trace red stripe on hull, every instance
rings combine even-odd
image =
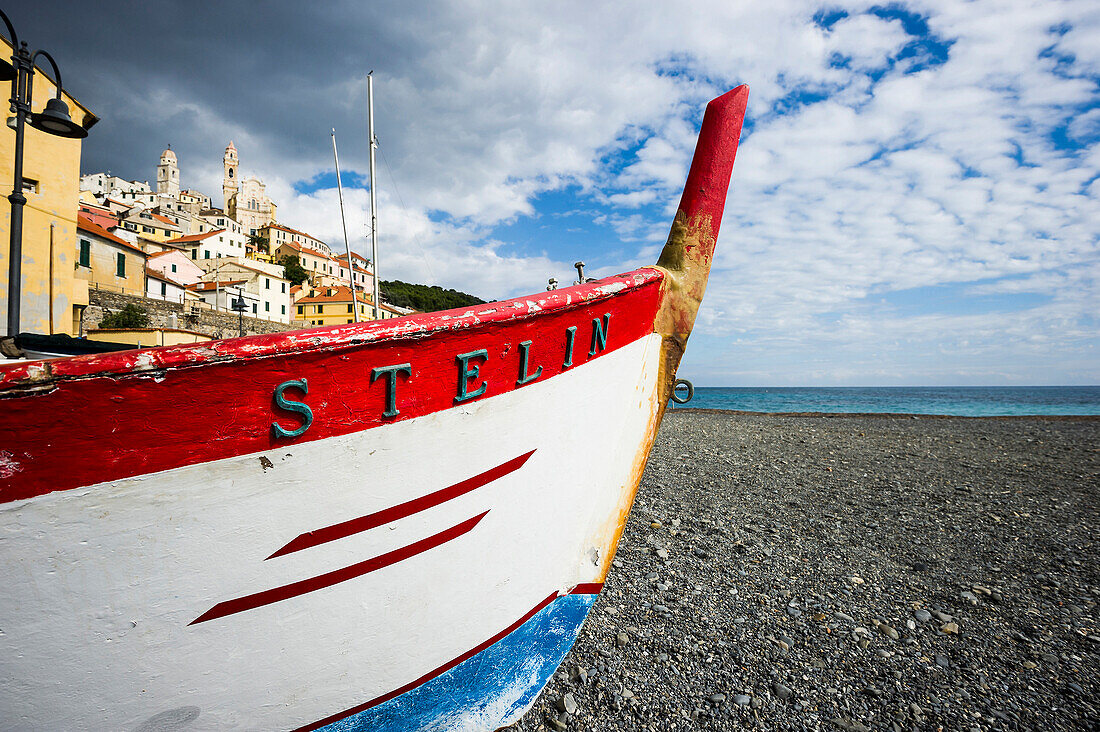
[[[479,488],[522,467],[535,451],[531,451],[471,478],[422,497],[361,517],[302,534],[267,558],[270,559],[306,549],[353,535],[409,516],[436,506]]]
[[[311,578],[239,598],[219,603],[188,625],[194,625],[278,602],[332,586],[400,562],[457,538],[469,532],[487,515],[486,511],[455,526],[407,546],[344,568]]]
[[[443,664],[417,679],[371,700],[308,725],[298,728],[293,732],[311,732],[348,717],[384,703],[421,685],[439,676],[488,648],[517,629],[561,595],[554,591],[515,622],[490,638],[454,659]],[[598,594],[602,589],[602,583],[584,583],[576,586],[566,594]]]
[[[461,368],[455,357],[485,348],[487,358],[469,361],[481,370],[469,383],[470,394],[488,382],[481,400],[551,378],[651,334],[663,277],[661,270],[646,269],[594,283],[486,306],[478,310],[451,311],[372,323],[59,360],[0,368],[0,458],[0,503],[140,475],[357,432],[455,407]],[[302,423],[297,415],[275,407],[274,388],[287,381],[304,379],[308,382],[308,396],[290,388],[285,397],[306,403],[313,411],[313,423],[299,438],[274,437],[272,422],[292,431]],[[396,417],[386,417],[388,378],[371,379],[373,369],[411,363],[411,375],[396,374]],[[605,346],[590,357],[596,321],[609,314]],[[567,359],[569,327],[576,327],[571,359]]]

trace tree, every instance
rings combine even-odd
[[[423,312],[429,312],[473,305],[483,304],[485,301],[477,297],[451,289],[444,289],[440,287],[406,283],[401,281],[380,281],[380,286],[382,299],[394,305]]]
[[[277,263],[284,267],[284,277],[294,285],[300,285],[310,277],[309,273],[301,264],[297,255],[284,255]]]
[[[260,235],[250,235],[248,239],[249,244],[258,251],[269,255],[270,242],[268,238]]]
[[[135,328],[142,328],[148,325],[148,316],[145,310],[132,303],[126,305],[121,311],[110,313],[101,319],[98,328],[114,328],[118,329]]]

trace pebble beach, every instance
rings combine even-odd
[[[1100,729],[1100,418],[942,418],[901,415],[772,415],[679,409],[666,413],[608,580],[573,649],[529,713],[512,730],[1077,730]]]

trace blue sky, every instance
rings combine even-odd
[[[264,178],[286,224],[341,243],[328,128],[336,126],[355,247],[366,251],[365,72],[374,68],[378,126],[381,274],[502,298],[541,289],[549,276],[570,282],[574,260],[587,261],[590,274],[610,274],[653,262],[669,228],[706,100],[744,81],[753,88],[708,294],[680,374],[704,385],[1100,384],[1100,182],[1100,7],[1094,2],[729,3],[562,3],[520,10],[512,4],[397,3],[269,4],[263,18],[254,18],[247,3],[225,2],[212,17],[168,3],[120,4],[113,13],[46,2],[37,18],[19,17],[57,57],[71,91],[105,119],[85,143],[84,167],[147,180],[166,142],[179,153],[183,183],[220,197],[221,150],[233,138],[245,172]]]

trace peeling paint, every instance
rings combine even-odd
[[[0,451],[0,478],[9,478],[13,476],[18,472],[22,470],[22,466],[14,459],[14,455],[10,452],[6,451]]]

